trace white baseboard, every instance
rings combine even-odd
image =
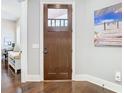
[[[87,75],[75,75],[75,80],[78,81],[87,81],[95,84],[103,87],[104,84],[104,88],[111,90],[118,93],[122,93],[122,86],[111,82],[109,81],[104,80],[93,76]]]
[[[27,81],[30,82],[38,82],[42,81],[41,76],[39,75],[27,75]]]

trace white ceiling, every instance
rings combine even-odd
[[[1,15],[2,19],[5,19],[14,21],[18,19],[21,15],[21,3],[18,2],[18,0],[2,0],[2,4],[0,5],[2,5],[1,10]]]

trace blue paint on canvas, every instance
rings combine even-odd
[[[118,21],[122,21],[122,11],[119,10],[121,6],[120,4],[120,7],[117,7],[116,5],[114,6],[113,6],[103,9],[96,11],[95,12],[94,17],[94,21],[95,25],[103,24],[105,22],[109,22]],[[114,8],[115,6],[115,10]]]

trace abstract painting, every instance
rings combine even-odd
[[[121,47],[122,45],[122,3],[118,3],[120,4],[113,5],[109,7],[104,8],[99,10],[96,10],[94,13],[94,27],[95,29],[94,28],[95,33],[93,34],[95,34],[94,38],[94,42],[95,46],[110,46]]]

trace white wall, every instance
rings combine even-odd
[[[1,45],[2,49],[7,47],[4,45],[4,42],[5,38],[9,38],[12,42],[15,42],[16,38],[16,23],[17,22],[13,21],[2,19],[1,22]]]
[[[119,0],[87,0],[83,1],[83,0],[78,1],[80,0],[74,2],[76,2],[76,38],[76,74],[79,75],[87,74],[93,76],[106,80],[110,81],[115,83],[114,76],[116,71],[120,71],[121,73],[121,65],[122,67],[121,61],[122,57],[121,53],[122,49],[119,47],[94,47],[94,10],[96,10],[107,7],[120,2]]]

